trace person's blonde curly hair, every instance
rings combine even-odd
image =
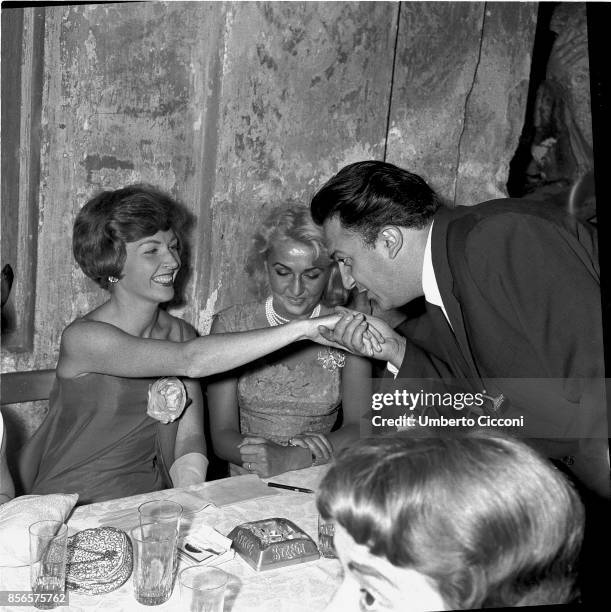
[[[288,201],[275,208],[265,217],[253,238],[251,247],[245,268],[250,280],[250,289],[257,299],[261,300],[270,294],[270,286],[265,264],[267,256],[275,241],[289,238],[312,248],[315,261],[320,257],[329,257],[328,251],[325,244],[322,229],[313,222],[308,208],[302,204]],[[330,270],[327,284],[321,298],[321,302],[325,305],[331,307],[345,303],[349,294],[342,284],[338,266],[329,258]]]

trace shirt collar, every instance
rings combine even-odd
[[[433,266],[432,257],[431,239],[434,220],[430,226],[425,247],[422,275],[422,285],[424,297],[427,302],[441,308],[446,318],[450,323],[449,318],[445,309],[439,288],[437,282]]]

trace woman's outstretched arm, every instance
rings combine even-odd
[[[281,348],[295,341],[306,339],[328,344],[318,330],[318,325],[331,329],[342,316],[334,314],[324,317],[296,321],[280,326],[237,333],[218,334],[201,337],[182,343],[165,340],[141,338],[129,334],[110,324],[96,321],[78,320],[67,327],[62,336],[60,355],[56,373],[61,377],[74,377],[87,373],[96,373],[127,377],[140,377],[172,375],[200,378],[235,368]]]

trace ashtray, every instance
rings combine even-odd
[[[234,528],[227,536],[233,541],[233,547],[240,556],[256,571],[261,571],[273,569],[318,559],[320,555],[316,544],[305,532],[292,522],[284,518],[270,518],[241,524]]]

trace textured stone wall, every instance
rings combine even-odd
[[[523,126],[532,46],[536,24],[536,9],[533,3],[405,2],[401,4],[396,62],[389,128],[387,160],[424,176],[451,204],[469,205],[497,197],[504,197],[509,168]]]
[[[2,352],[2,371],[55,367],[62,328],[71,320],[98,305],[106,297],[76,268],[71,253],[71,228],[76,212],[95,192],[141,181],[155,183],[182,201],[197,218],[190,247],[190,267],[182,304],[172,309],[206,334],[214,311],[248,298],[244,264],[253,227],[268,208],[288,198],[307,200],[321,184],[346,163],[369,158],[387,159],[424,175],[449,201],[470,204],[502,193],[522,125],[536,12],[536,3],[316,2],[154,2],[141,3],[46,6],[36,281],[33,351],[20,353]]]

